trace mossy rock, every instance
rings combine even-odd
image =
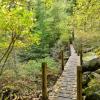
[[[100,57],[98,58],[96,58],[91,60],[87,62],[84,62],[82,66],[83,68],[83,72],[90,71],[95,71],[99,69],[100,69]]]
[[[95,71],[97,74],[100,74],[100,69],[99,69]]]

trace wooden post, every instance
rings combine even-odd
[[[81,66],[77,66],[77,100],[82,100],[82,67]]]
[[[82,45],[81,43],[80,50],[80,61],[82,66],[83,62],[83,58],[82,60],[83,56]]]
[[[77,52],[78,56],[80,56],[80,52],[78,48]]]
[[[62,72],[64,69],[64,52],[65,51],[61,50],[61,64]]]
[[[72,40],[74,41],[75,38],[74,33],[74,29],[72,32]]]
[[[70,44],[70,40],[68,43],[68,54],[69,52],[68,56],[70,57],[71,55]]]
[[[74,43],[72,41],[72,36],[69,40],[70,44]]]
[[[48,100],[47,87],[47,71],[46,73],[47,69],[47,63],[43,62],[42,65],[42,100]]]

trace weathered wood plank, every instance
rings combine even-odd
[[[74,47],[72,46],[74,45],[70,45],[71,55],[68,60],[68,61],[65,66],[64,69],[64,70],[61,76],[58,80],[54,87],[53,86],[53,90],[51,94],[50,96],[49,94],[49,100],[77,100],[77,66],[81,65],[80,64],[80,59],[76,52],[75,51]]]

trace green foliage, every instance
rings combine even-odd
[[[3,0],[1,1],[0,2],[0,53],[1,58],[0,61],[0,69],[4,68],[5,70],[2,76],[2,80],[3,78],[6,80],[10,78],[10,80],[9,84],[12,86],[17,86],[22,89],[18,89],[23,93],[24,89],[29,92],[32,89],[34,81],[39,75],[40,78],[41,74],[41,63],[43,62],[47,62],[48,67],[47,72],[48,70],[48,74],[54,74],[52,75],[58,74],[59,70],[59,65],[57,61],[59,60],[59,53],[61,49],[65,50],[67,45],[70,38],[72,38],[72,34],[74,31],[75,37],[75,42],[76,48],[80,49],[82,43],[82,47],[83,51],[87,48],[92,48],[90,47],[97,48],[95,51],[98,55],[100,55],[99,53],[100,49],[98,48],[100,43],[99,27],[100,27],[99,21],[100,21],[99,13],[100,5],[99,6],[100,1],[96,0]],[[89,87],[85,90],[88,95],[91,90],[95,91],[95,87],[97,90],[99,86],[98,84],[94,85],[92,84],[95,84],[96,80],[94,80],[89,83]],[[12,79],[13,79],[16,78],[19,80],[11,80]],[[7,79],[3,76],[7,76],[8,75]],[[31,83],[31,86],[28,86],[29,83]],[[55,60],[54,58],[56,58],[56,62]],[[11,84],[13,82],[15,84]],[[12,89],[9,85],[10,89]],[[6,66],[6,68],[3,67]]]
[[[30,60],[36,60],[44,58],[50,55],[49,53],[49,49],[50,48],[46,47],[43,49],[41,45],[33,45],[31,46],[24,49],[25,50],[22,49],[19,54],[19,58],[21,62],[25,62],[26,60],[26,62]]]
[[[99,6],[100,2],[100,1],[96,0],[77,0],[76,5],[77,3],[77,5],[74,10],[74,14],[75,20],[76,24],[75,22],[77,28],[85,31],[92,31],[90,30],[94,31],[98,31],[96,32],[100,31],[98,29],[99,25],[98,21],[100,20],[99,15],[100,4]]]
[[[85,88],[84,93],[85,91],[86,95],[91,95],[92,93],[96,93],[100,95],[100,83],[99,79],[92,79],[89,83],[87,88]]]
[[[100,27],[99,21],[100,21],[99,13],[100,13],[99,11],[100,7],[100,1],[96,0],[76,0],[76,4],[73,9],[73,13],[72,22],[74,29],[75,36],[78,40],[79,41],[75,43],[82,43],[83,45],[83,49],[89,48],[93,47],[91,48],[95,48],[99,47],[100,41],[99,27]]]
[[[2,63],[2,64],[1,68],[2,70],[5,65],[14,47],[19,48],[24,47],[28,45],[29,47],[29,45],[34,43],[35,44],[39,44],[40,37],[38,36],[40,35],[35,34],[31,34],[31,29],[34,25],[35,21],[34,23],[35,13],[33,11],[26,9],[26,4],[25,6],[21,6],[21,3],[23,2],[17,1],[11,1],[13,2],[7,1],[4,1],[0,2],[0,39],[1,37],[0,44],[0,48],[1,52],[3,50],[5,51],[1,54],[0,63]]]
[[[58,62],[57,62],[51,57],[46,57],[46,58],[38,60],[38,61],[35,60],[31,60],[26,63],[22,63],[18,64],[18,68],[16,69],[17,73],[17,76],[16,74],[12,68],[6,68],[6,69],[3,74],[0,78],[0,96],[3,95],[5,95],[6,92],[8,92],[8,94],[5,98],[7,97],[8,99],[11,95],[18,98],[24,98],[24,95],[25,95],[25,99],[26,98],[28,99],[32,96],[36,95],[36,92],[40,90],[41,88],[41,84],[42,78],[41,80],[42,70],[42,65],[41,67],[42,62],[47,62],[47,74],[52,76],[51,77],[51,79],[53,75],[53,78],[57,77],[57,76],[59,72],[59,66]],[[53,83],[53,80],[48,79],[50,83],[47,84]],[[26,95],[30,95],[28,96],[26,96]],[[32,95],[33,93],[34,95]],[[39,93],[40,95],[40,92]]]
[[[67,15],[66,10],[67,9],[66,6],[67,6],[65,2],[60,1],[46,0],[39,0],[35,1],[35,3],[36,7],[35,5],[34,9],[35,7],[36,19],[35,27],[33,27],[32,32],[33,34],[37,34],[39,35],[41,39],[40,40],[40,44],[38,46],[33,44],[33,45],[29,46],[31,47],[25,48],[28,50],[22,50],[22,52],[20,54],[21,60],[24,61],[31,59],[37,59],[41,58],[41,59],[48,56],[49,55],[51,55],[51,51],[53,47],[54,47],[56,43],[59,44],[59,41],[61,45],[65,44],[64,45],[68,42],[70,35],[70,28],[68,24],[69,24],[69,15]],[[72,9],[70,6],[69,9]]]
[[[48,70],[52,73],[58,73],[59,69],[58,67],[59,67],[58,63],[57,62],[56,63],[54,59],[50,57],[46,57],[46,58],[35,61],[36,60],[31,60],[24,66],[23,67],[24,71],[25,69],[25,74],[29,75],[33,76],[31,75],[36,75],[37,76],[40,72],[41,74],[41,66],[42,62],[47,62],[48,68]],[[22,72],[21,70],[20,72]],[[24,75],[24,74],[23,73],[23,75]]]
[[[41,38],[37,35],[32,35],[30,30],[32,30],[30,29],[34,26],[35,22],[35,13],[32,11],[27,10],[26,7],[22,6],[20,6],[22,2],[16,1],[18,2],[12,2],[10,3],[8,1],[0,3],[0,38],[3,40],[0,40],[1,41],[0,44],[0,48],[7,48],[9,45],[9,41],[10,43],[13,34],[16,35],[16,40],[15,45],[16,47],[20,47],[27,46],[27,41],[29,45],[30,44],[32,43],[30,42],[38,44],[38,42],[40,39],[38,38]],[[22,40],[23,38],[23,42]],[[16,4],[17,3],[19,4]]]

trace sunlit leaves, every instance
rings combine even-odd
[[[33,18],[32,20],[33,15],[32,12],[30,12],[21,7],[17,7],[13,9],[12,8],[10,12],[8,9],[4,8],[1,9],[0,20],[1,20],[0,23],[1,21],[0,25],[0,29],[4,31],[7,31],[14,32],[14,30],[17,34],[26,30],[30,28],[31,28],[31,27],[33,23],[32,22]]]
[[[45,2],[45,7],[48,8],[52,7],[52,6],[54,2],[54,0],[44,0]]]
[[[21,5],[21,2],[18,1],[14,2],[14,3],[18,3],[13,7],[9,8],[8,6],[10,6],[8,2],[9,1],[5,2],[4,4],[4,1],[0,7],[0,38],[6,37],[5,38],[1,43],[0,48],[4,47],[7,48],[7,44],[8,42],[8,45],[11,40],[12,34],[15,34],[19,36],[19,38],[17,38],[15,45],[17,47],[19,47],[27,45],[28,43],[28,41],[27,41],[25,45],[25,41],[27,40],[29,40],[29,42],[31,41],[31,43],[29,43],[30,44],[34,43],[38,44],[39,40],[39,38],[40,37],[31,35],[31,39],[30,37],[31,31],[30,33],[31,28],[35,26],[34,24],[35,24],[35,14],[33,11],[29,11],[26,7],[26,6]],[[21,40],[21,38],[23,39],[25,40]],[[11,5],[13,5],[13,2],[12,3]]]
[[[80,41],[84,43],[90,47],[90,46],[94,47],[92,46],[97,47],[98,45],[99,42],[100,44],[100,37],[99,39],[100,35],[99,30],[100,25],[99,21],[100,23],[100,19],[99,15],[100,11],[99,8],[100,10],[100,1],[98,0],[77,0],[76,5],[74,8],[73,18],[74,22],[73,21],[75,33],[77,37]],[[98,39],[98,43],[97,41]]]
[[[100,1],[96,0],[77,0],[77,4],[74,10],[74,15],[76,27],[77,27],[84,31],[87,31],[85,30],[84,30],[84,26],[86,30],[87,29],[89,32],[92,28],[92,32],[94,29],[96,32],[96,29],[92,26],[95,26],[95,24],[97,29],[99,27],[99,23],[97,23],[100,19],[99,15],[100,11],[99,12],[100,6]]]

